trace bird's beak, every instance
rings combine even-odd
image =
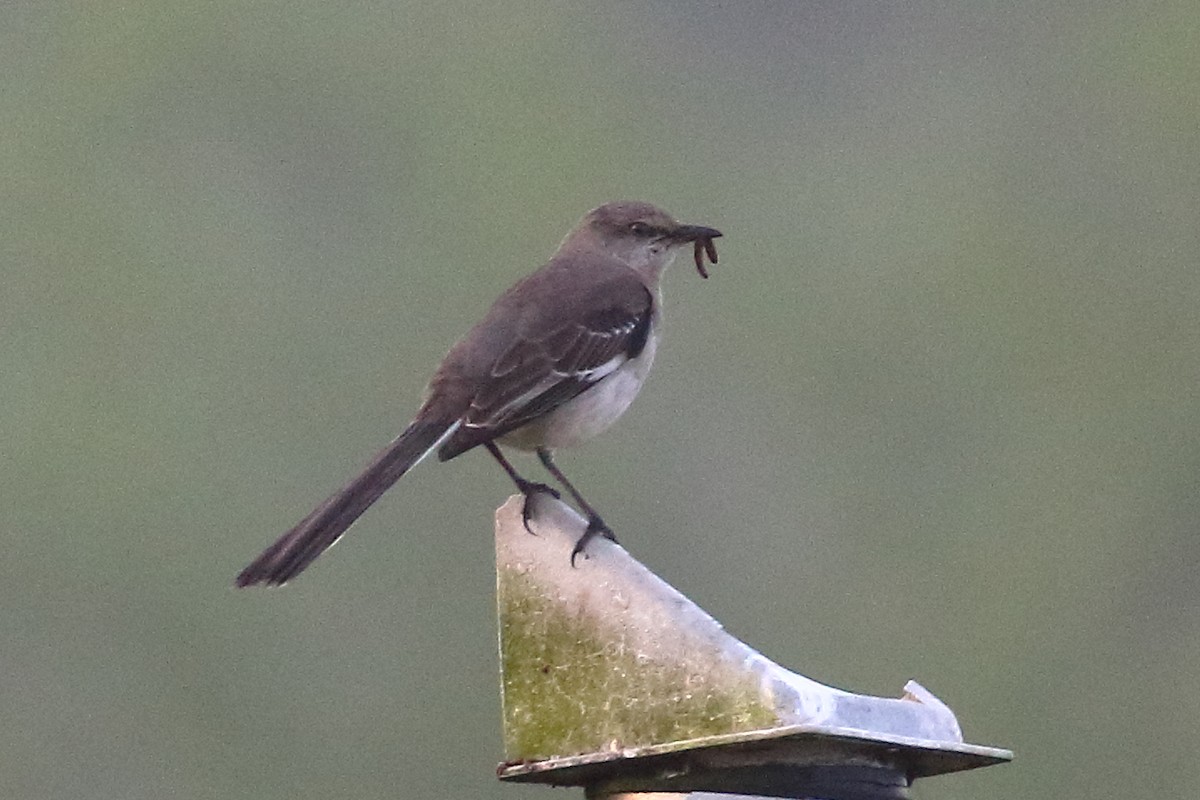
[[[705,257],[715,265],[718,259],[714,239],[723,236],[721,232],[713,228],[693,225],[681,225],[665,238],[673,245],[680,245],[690,242],[694,243],[694,261],[698,274],[703,278],[709,277],[705,264]]]
[[[667,236],[674,243],[682,243],[698,241],[705,241],[717,238],[722,236],[721,232],[713,228],[702,226],[685,224],[678,227]]]

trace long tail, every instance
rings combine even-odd
[[[284,534],[238,575],[235,585],[242,587],[257,585],[282,585],[297,575],[337,541],[360,515],[364,513],[386,490],[458,428],[459,421],[424,421],[419,416],[405,430],[375,457],[365,470],[315,509],[293,528]]]

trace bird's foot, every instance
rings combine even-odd
[[[532,516],[531,499],[538,494],[548,494],[557,500],[561,499],[560,493],[552,487],[543,483],[522,480],[518,484],[518,488],[524,496],[524,501],[522,511],[522,521],[526,531],[532,535],[536,535],[531,528],[529,523]]]
[[[593,512],[589,517],[587,526],[583,534],[576,543],[572,550],[570,557],[570,564],[574,569],[576,557],[582,553],[590,541],[598,535],[617,544],[615,534],[599,516]]]

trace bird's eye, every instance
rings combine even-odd
[[[653,228],[645,223],[641,222],[635,222],[630,225],[630,230],[635,236],[644,237],[650,236],[653,232]]]

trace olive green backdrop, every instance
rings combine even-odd
[[[610,198],[643,198],[727,233],[711,281],[678,263],[666,280],[669,323],[657,370],[636,406],[605,438],[560,458],[636,555],[766,654],[823,682],[889,696],[914,676],[952,705],[970,741],[1014,748],[1015,764],[919,783],[924,799],[1189,797],[1200,780],[1200,232],[1200,13],[1193,2],[915,3],[3,3],[0,13],[0,796],[7,798],[552,798],[552,789],[498,786],[491,773],[500,756],[490,516],[512,487],[485,454],[421,467],[385,498],[338,548],[285,591],[233,591],[232,578],[248,559],[335,488],[405,424],[437,359],[507,285],[543,260],[582,212]]]

